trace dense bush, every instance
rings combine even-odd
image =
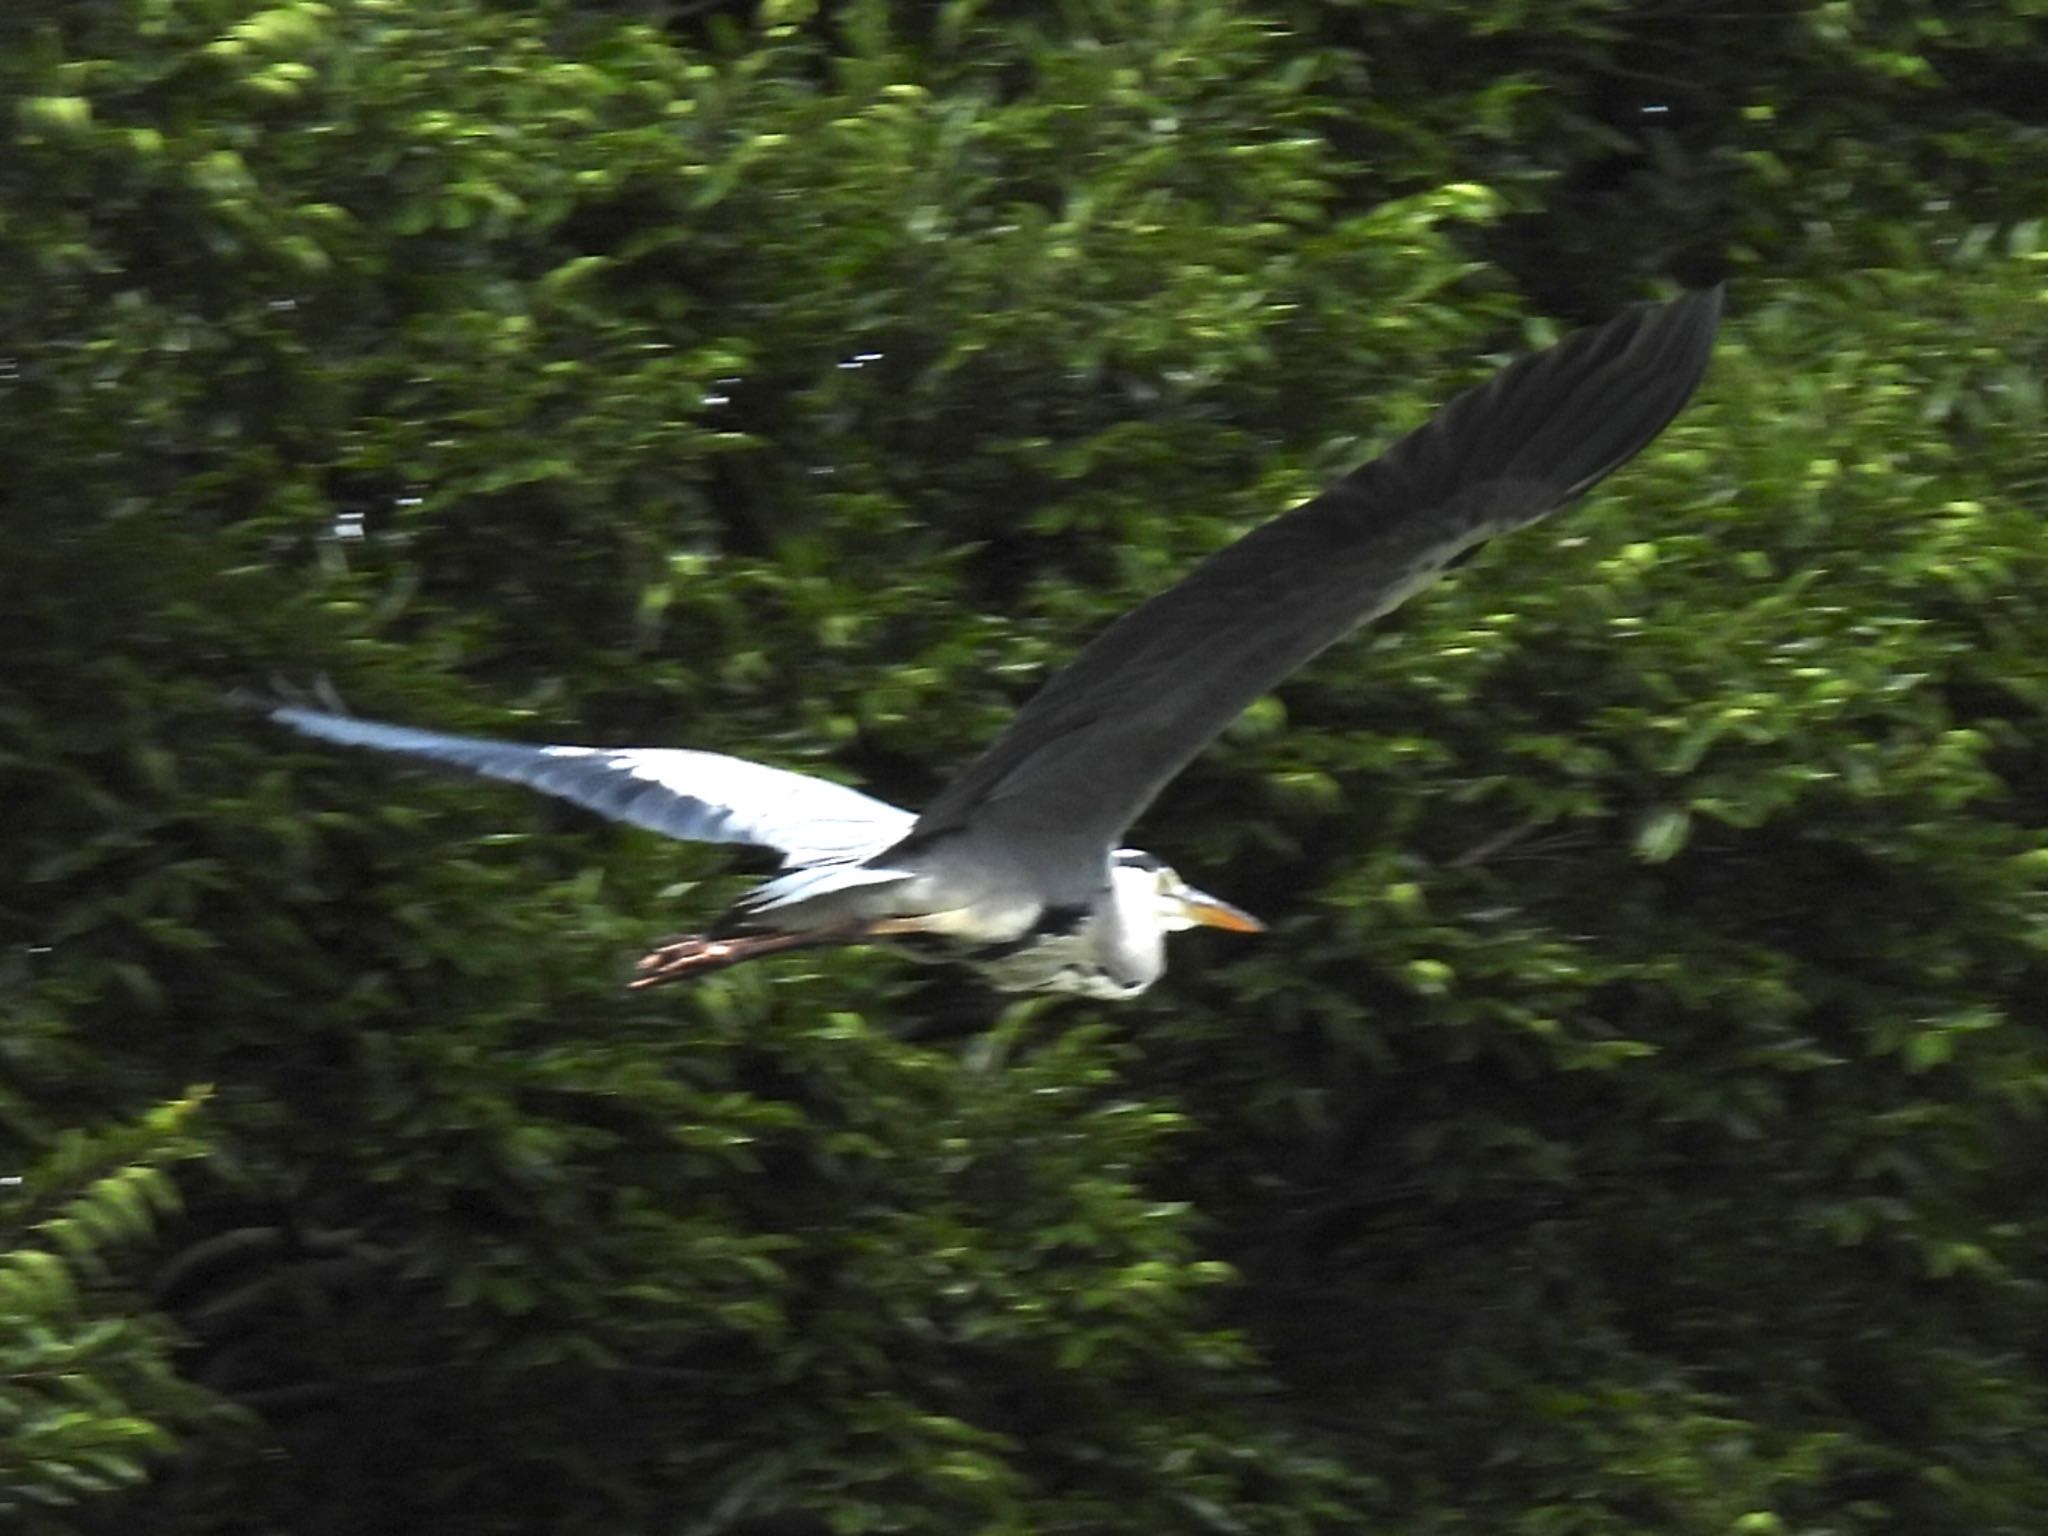
[[[0,16],[0,766],[0,1137],[25,1180],[0,1259],[0,1504],[54,1531],[837,1532],[2020,1532],[2048,1505],[2040,993],[2048,944],[2043,277],[2039,41],[2022,8],[1565,4],[675,7],[435,0],[18,0]],[[1508,543],[1265,700],[1159,804],[1139,840],[1276,923],[1263,942],[1182,940],[1167,984],[1124,1008],[1003,999],[879,954],[786,959],[650,997],[617,986],[636,943],[717,908],[730,863],[519,797],[286,742],[220,702],[233,685],[324,676],[365,714],[535,739],[688,743],[849,777],[916,804],[1103,620],[1357,460],[1508,355],[1644,292],[1732,275],[1734,312],[1702,399],[1595,501]]]

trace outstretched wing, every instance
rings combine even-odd
[[[912,834],[920,839],[979,822],[1014,838],[1079,850],[1113,844],[1170,779],[1252,701],[1324,648],[1433,580],[1460,555],[1498,533],[1524,526],[1585,492],[1651,441],[1690,398],[1706,367],[1721,312],[1719,287],[1662,304],[1640,305],[1518,362],[1447,404],[1430,421],[1311,501],[1249,533],[1199,565],[1187,578],[1114,622],[1028,702],[1001,735],[930,805]]]
[[[420,730],[281,704],[267,709],[270,719],[321,740],[403,754],[488,777],[522,784],[580,805],[603,816],[682,840],[760,846],[778,850],[790,866],[862,857],[899,840],[914,822],[912,814],[836,783],[724,755],[687,750],[530,745]]]

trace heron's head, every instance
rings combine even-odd
[[[1172,869],[1154,856],[1135,850],[1119,849],[1114,856],[1113,874],[1118,884],[1145,894],[1164,931],[1181,931],[1202,925],[1240,933],[1262,933],[1266,925],[1251,914],[1189,885]]]

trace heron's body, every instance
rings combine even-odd
[[[994,989],[1011,992],[1047,991],[1115,1000],[1134,996],[1148,988],[1165,970],[1164,933],[1169,926],[1189,926],[1188,922],[1160,921],[1162,880],[1177,881],[1158,859],[1135,850],[1120,849],[1113,855],[1102,890],[1089,902],[1066,906],[1009,901],[917,919],[916,935],[932,935],[943,941],[936,954],[969,965]]]
[[[1130,824],[1172,776],[1250,702],[1327,645],[1402,601],[1486,539],[1534,521],[1581,494],[1652,440],[1692,393],[1706,365],[1720,313],[1718,290],[1633,310],[1511,366],[1307,504],[1256,529],[1099,634],[919,816],[830,782],[717,754],[680,750],[535,746],[434,733],[288,705],[269,707],[273,719],[322,740],[387,750],[538,788],[614,818],[687,840],[755,844],[780,851],[785,870],[748,893],[708,934],[670,939],[642,961],[639,985],[675,979],[788,948],[917,937],[946,947],[1000,989],[1122,998],[1144,991],[1165,971],[1164,934],[1198,924],[1255,932],[1257,920],[1188,886],[1158,859],[1118,845]]]

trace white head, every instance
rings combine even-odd
[[[1265,925],[1251,914],[1187,884],[1177,872],[1152,855],[1133,849],[1118,849],[1112,856],[1112,881],[1115,903],[1127,920],[1135,918],[1141,923],[1148,912],[1160,932],[1182,931],[1201,925],[1242,933],[1264,932]]]

